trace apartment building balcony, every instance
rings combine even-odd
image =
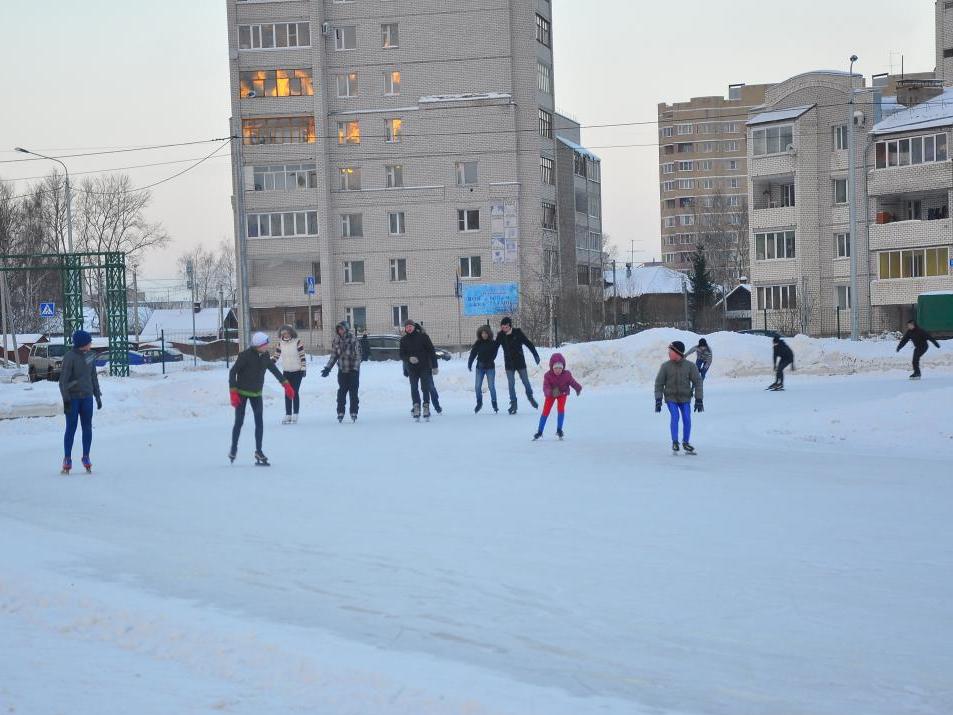
[[[953,275],[879,280],[871,280],[871,304],[876,306],[899,305],[912,305],[917,303],[918,297],[921,293],[933,291],[953,291]]]
[[[752,179],[764,177],[783,175],[794,175],[797,167],[797,152],[785,152],[760,156],[751,156],[748,161],[749,175]]]
[[[750,215],[751,229],[763,229],[796,225],[797,219],[795,184],[794,174],[778,176],[764,177],[752,181],[752,201]]]
[[[872,196],[882,196],[904,192],[949,190],[953,176],[953,161],[946,161],[871,170],[868,175],[868,193]]]
[[[895,193],[881,196],[875,200],[873,208],[875,221],[870,227],[871,250],[878,250],[942,245],[950,242],[951,226],[949,211],[949,197],[947,191],[925,191],[921,192]]]
[[[870,236],[870,250],[874,251],[945,245],[950,243],[953,229],[950,218],[935,220],[910,220],[871,224],[869,228]]]

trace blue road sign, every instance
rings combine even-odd
[[[51,302],[42,302],[39,306],[40,317],[46,318],[50,318],[55,317],[55,303]]]
[[[314,276],[307,276],[305,280],[305,293],[308,295],[314,295],[316,292],[316,282]]]

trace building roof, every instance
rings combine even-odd
[[[34,334],[16,334],[15,337],[18,346],[29,345],[39,342],[47,337],[46,334],[40,333],[36,333]],[[9,334],[4,335],[0,334],[0,346],[2,346],[5,338],[8,349],[12,349],[12,342],[15,335]]]
[[[599,157],[589,150],[582,146],[563,137],[557,137],[557,140],[574,151],[594,161],[602,161]]]
[[[486,92],[482,93],[470,93],[422,96],[418,101],[420,104],[424,104],[446,102],[474,101],[493,99],[512,99],[510,94],[494,92]]]
[[[183,309],[158,309],[153,311],[142,331],[141,335],[146,338],[158,337],[161,331],[165,331],[168,338],[175,332],[180,337],[185,334],[192,338],[192,324],[193,313],[190,308]],[[195,336],[212,335],[217,334],[221,328],[219,308],[205,308],[194,314],[195,322]],[[225,315],[229,314],[227,309]]]
[[[715,304],[716,306],[721,304],[722,300],[726,300],[734,294],[739,291],[745,291],[750,294],[752,291],[751,285],[746,283],[739,284],[727,293],[724,298],[720,298]]]
[[[871,134],[875,135],[904,132],[932,128],[944,127],[953,125],[953,88],[947,88],[941,94],[922,103],[893,113],[875,125],[871,130]]]
[[[632,298],[648,294],[680,294],[685,290],[689,289],[689,278],[684,274],[663,266],[635,266],[630,271],[628,267],[616,268],[615,275],[616,284],[613,286],[613,270],[608,270],[605,274],[605,280],[608,286],[605,291],[606,297]]]
[[[749,119],[745,124],[749,126],[793,119],[800,117],[815,106],[817,106],[812,104],[760,113]]]

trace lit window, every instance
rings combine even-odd
[[[338,169],[339,175],[339,188],[344,191],[361,189],[361,172],[360,168],[354,167],[343,167]]]
[[[388,96],[395,96],[400,94],[401,76],[401,72],[397,70],[384,72],[384,94]]]
[[[338,145],[351,144],[360,144],[361,140],[360,122],[355,120],[354,121],[338,122],[337,126],[338,132]]]
[[[402,125],[402,120],[398,118],[390,119],[385,122],[385,141],[389,143],[397,143],[401,141]]]
[[[310,69],[280,70],[261,70],[240,72],[240,98],[284,97],[297,96],[313,96],[312,73]]]

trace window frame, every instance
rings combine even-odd
[[[457,208],[457,222],[458,232],[467,233],[476,232],[480,230],[480,208]],[[473,223],[473,218],[475,214],[475,226]]]
[[[471,255],[469,256],[463,256],[459,258],[459,272],[461,280],[474,280],[482,278],[482,259],[480,255]],[[466,265],[466,270],[463,269]],[[474,273],[474,266],[476,269]]]

